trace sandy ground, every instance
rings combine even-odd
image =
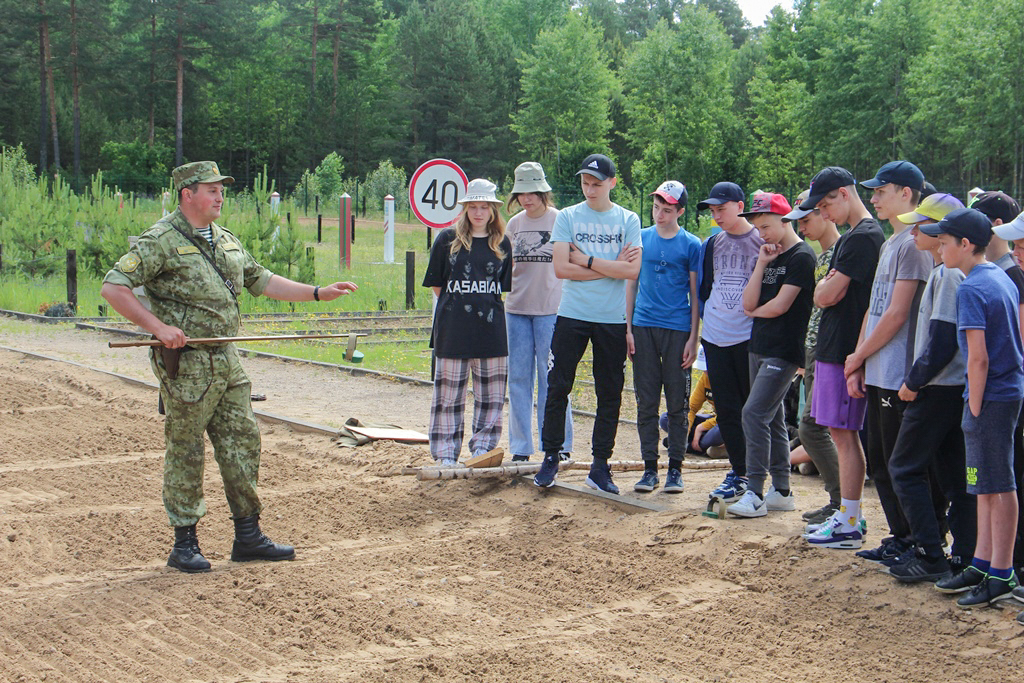
[[[231,524],[213,458],[205,480],[210,513],[200,524],[200,541],[215,571],[188,576],[164,567],[172,536],[160,500],[163,436],[153,391],[88,370],[0,350],[0,681],[331,681],[767,681],[1018,681],[1024,664],[1024,630],[1015,623],[1016,607],[962,612],[928,586],[902,586],[847,551],[809,549],[800,539],[800,513],[776,513],[758,520],[708,520],[699,513],[721,471],[685,471],[687,491],[675,498],[658,492],[646,498],[670,507],[666,512],[633,514],[595,499],[539,490],[521,480],[425,482],[390,474],[405,464],[426,464],[426,448],[381,442],[355,449],[339,448],[327,438],[265,424],[261,491],[265,507],[264,528],[272,537],[298,546],[294,563],[230,563]],[[430,389],[269,361],[248,360],[247,365],[267,410],[326,424],[352,416],[424,429]],[[1,321],[0,345],[49,354],[151,380],[142,353],[106,350],[106,339],[86,331]],[[823,503],[818,478],[796,476],[793,483],[802,510]],[[872,542],[881,538],[882,516],[874,499],[867,508]],[[633,457],[636,434],[623,425],[616,455]],[[615,478],[627,491],[636,475],[627,472]],[[584,473],[569,473],[563,480],[579,483]],[[581,443],[591,425],[580,421]]]

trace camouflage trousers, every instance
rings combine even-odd
[[[172,380],[168,377],[161,358],[155,351],[151,353],[151,366],[160,383],[160,390],[165,410],[165,437],[166,447],[163,482],[163,502],[172,526],[193,526],[207,511],[203,490],[205,459],[204,432],[209,435],[223,482],[232,517],[236,519],[260,513],[261,507],[257,491],[261,449],[260,433],[251,407],[250,382],[241,365],[235,346],[228,345],[223,347],[204,347],[183,349],[176,378]]]

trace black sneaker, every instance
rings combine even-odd
[[[668,468],[664,490],[665,493],[680,493],[684,491],[684,486],[681,474],[681,470],[677,468]]]
[[[858,551],[855,555],[863,559],[873,562],[881,563],[885,560],[893,560],[906,550],[906,544],[892,537],[886,537],[881,542],[879,547],[871,549]]]
[[[612,480],[611,474],[607,464],[599,465],[595,463],[591,468],[585,482],[589,487],[609,493],[617,495],[621,492]]]
[[[904,583],[933,582],[951,575],[949,564],[945,558],[930,559],[923,555],[917,554],[904,563],[890,567],[889,572],[893,577]]]
[[[1012,590],[1018,586],[1016,574],[1012,573],[1009,579],[999,579],[988,575],[966,595],[957,600],[957,606],[964,609],[991,605],[1000,601],[1012,598]]]
[[[822,524],[834,514],[838,510],[839,505],[830,502],[820,508],[802,513],[802,519],[810,524]]]
[[[890,545],[890,549],[899,544],[905,548],[896,556],[883,558],[880,563],[885,566],[890,568],[907,563],[914,559],[918,556],[918,549],[913,544],[897,541]]]
[[[570,452],[568,452],[562,451],[564,452],[560,452],[558,456],[560,461],[567,461],[571,460],[572,456]]]
[[[1022,611],[1017,615],[1016,620],[1018,624],[1024,625],[1024,611]]]
[[[638,492],[650,492],[659,486],[659,479],[656,470],[646,469],[641,479],[634,484],[634,490]]]
[[[531,456],[525,455],[513,455],[512,462],[528,462],[530,457]]]
[[[1012,596],[1017,600],[1024,603],[1024,586],[1018,586],[1012,590]]]
[[[971,590],[982,582],[987,575],[972,565],[968,565],[964,571],[952,575],[946,578],[938,580],[934,585],[935,589],[942,593],[951,594],[956,594],[966,592]]]
[[[534,478],[534,485],[545,488],[553,486],[559,467],[559,459],[557,455],[551,456],[546,455],[543,461],[542,466]]]

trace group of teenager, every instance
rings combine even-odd
[[[659,487],[659,412],[664,394],[668,462],[663,491],[681,493],[683,455],[702,435],[689,437],[690,369],[699,356],[731,470],[709,496],[728,503],[728,515],[750,518],[797,509],[790,485],[790,439],[784,405],[796,374],[802,373],[806,400],[799,422],[799,441],[819,472],[830,501],[804,513],[806,542],[815,547],[853,549],[903,582],[930,582],[966,609],[1024,596],[1013,567],[1024,565],[1024,537],[1018,513],[1024,455],[1022,440],[1024,277],[1008,242],[1024,245],[1024,216],[1015,200],[1002,192],[982,192],[966,207],[957,197],[934,190],[914,163],[893,160],[860,185],[870,191],[871,215],[849,170],[831,165],[817,173],[792,206],[783,194],[759,192],[749,199],[737,183],[718,182],[696,208],[709,210],[717,229],[704,243],[679,225],[689,199],[684,183],[668,179],[652,193],[652,226],[641,230],[640,217],[610,200],[617,173],[611,158],[593,153],[578,170],[584,202],[557,211],[541,165],[530,162],[519,165],[507,207],[521,207],[505,227],[494,183],[479,178],[470,182],[459,220],[436,239],[424,281],[438,296],[432,338],[436,361],[429,433],[432,456],[443,466],[456,466],[461,448],[468,375],[473,373],[475,406],[469,449],[474,456],[494,449],[501,436],[503,402],[508,387],[512,460],[528,460],[534,451],[532,420],[536,382],[536,422],[544,457],[533,483],[549,488],[572,448],[570,393],[582,355],[591,346],[597,403],[588,486],[618,495],[608,464],[613,451],[627,359],[632,360],[640,451],[646,469],[633,490],[647,493]],[[868,474],[876,489],[890,533],[876,548],[862,549],[868,532],[861,503]],[[888,239],[879,221],[892,227]]]

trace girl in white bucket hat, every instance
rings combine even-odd
[[[553,205],[551,189],[542,166],[536,162],[524,162],[515,169],[515,181],[506,206],[510,212],[516,204],[522,209],[509,220],[507,230],[512,245],[513,261],[512,290],[505,302],[507,329],[509,341],[509,442],[514,461],[526,461],[538,449],[547,394],[548,357],[562,289],[562,281],[555,276],[552,258],[551,234],[558,211]],[[565,436],[561,450],[564,455],[572,451],[572,407],[566,411]],[[536,439],[532,428],[534,405],[536,405]],[[537,390],[535,404],[533,391],[535,379]]]
[[[502,293],[510,291],[512,282],[512,250],[499,209],[502,202],[495,197],[495,184],[485,179],[474,179],[469,183],[466,194],[459,202],[464,207],[454,226],[441,231],[434,242],[423,284],[432,288],[438,298],[434,316],[431,344],[436,356],[433,395],[429,426],[430,451],[433,458],[444,467],[457,465],[463,441],[465,404],[469,374],[473,375],[474,395],[473,433],[469,441],[471,456],[480,455],[496,447],[502,433],[502,416],[508,369],[508,347]]]

